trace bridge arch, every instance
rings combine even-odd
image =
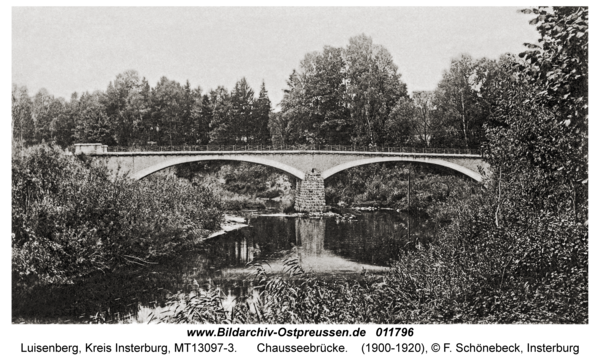
[[[139,180],[151,174],[172,166],[179,164],[206,161],[238,161],[259,164],[275,168],[290,174],[301,180],[304,180],[305,176],[304,172],[294,167],[272,160],[251,156],[243,156],[233,155],[229,156],[225,155],[195,155],[193,156],[184,156],[176,158],[170,158],[162,162],[157,163],[140,170],[131,175],[132,179]]]
[[[398,157],[380,157],[376,158],[373,158],[357,160],[341,164],[324,171],[322,174],[323,180],[337,173],[347,169],[373,163],[392,162],[413,162],[433,164],[443,166],[452,169],[468,176],[479,182],[483,181],[482,175],[477,172],[463,166],[443,160],[431,158]]]

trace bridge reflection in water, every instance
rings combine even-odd
[[[384,271],[389,265],[391,260],[395,260],[408,240],[408,216],[394,212],[376,212],[362,214],[357,221],[349,222],[332,218],[322,219],[274,217],[259,217],[251,218],[249,228],[240,229],[221,236],[212,242],[206,256],[213,270],[218,270],[218,274],[213,276],[225,279],[235,279],[252,274],[254,270],[246,268],[248,262],[262,262],[268,272],[279,273],[284,271],[284,261],[291,256],[296,256],[305,272],[330,275],[368,271]],[[411,235],[415,239],[426,243],[434,228],[426,221],[413,220]]]
[[[408,215],[389,211],[367,212],[358,217],[357,221],[341,221],[334,218],[321,219],[278,217],[252,217],[249,223],[250,227],[236,230],[211,241],[204,255],[195,262],[207,263],[196,271],[195,279],[206,282],[208,279],[223,290],[227,300],[232,300],[236,297],[251,297],[255,269],[246,267],[249,262],[261,263],[269,274],[284,274],[284,261],[291,256],[296,256],[304,270],[322,278],[357,277],[362,273],[383,273],[402,251],[408,239]],[[411,224],[411,240],[426,243],[433,235],[435,228],[429,221],[412,219]]]

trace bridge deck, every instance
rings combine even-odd
[[[274,147],[270,146],[219,146],[215,145],[166,147],[159,146],[137,147],[109,147],[99,144],[77,144],[74,153],[78,154],[83,153],[104,160],[108,167],[117,172],[127,172],[136,180],[165,168],[184,163],[212,161],[237,161],[261,164],[279,169],[303,180],[308,173],[318,171],[324,179],[346,169],[372,163],[399,162],[418,162],[438,165],[456,170],[478,181],[483,180],[479,170],[480,166],[487,167],[479,150],[455,149],[429,149],[386,147],[322,146],[299,147],[295,146]]]
[[[199,145],[195,146],[131,146],[127,147],[113,146],[108,147],[107,151],[111,153],[128,152],[191,152],[228,151],[325,151],[348,152],[364,152],[387,153],[415,153],[422,154],[426,153],[431,154],[462,154],[481,155],[481,150],[477,149],[437,148],[388,147],[376,146],[378,147],[340,145],[281,145],[277,146],[269,145]]]
[[[163,156],[172,155],[224,155],[229,154],[233,155],[248,154],[333,154],[337,155],[344,154],[351,155],[384,156],[421,157],[434,157],[457,158],[482,158],[481,154],[467,153],[468,154],[452,153],[436,153],[402,152],[362,151],[347,151],[325,150],[262,150],[258,151],[254,150],[235,150],[225,151],[223,150],[195,151],[112,151],[94,154],[96,156],[140,156],[159,155]]]

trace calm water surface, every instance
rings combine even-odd
[[[173,260],[112,276],[99,276],[97,280],[52,291],[51,295],[39,305],[27,306],[36,314],[23,317],[52,322],[56,318],[68,322],[85,321],[90,316],[100,311],[119,316],[131,315],[134,320],[147,320],[147,315],[159,310],[170,293],[189,290],[195,282],[205,287],[211,285],[221,289],[226,300],[252,292],[254,269],[248,266],[249,262],[262,263],[268,273],[282,273],[284,260],[292,254],[296,255],[304,270],[325,278],[356,276],[365,271],[376,273],[384,271],[397,256],[401,248],[408,242],[409,223],[412,242],[426,242],[432,237],[435,227],[429,221],[410,218],[405,214],[392,211],[361,212],[353,221],[330,218],[319,219],[247,214],[249,226],[206,241],[195,250],[187,252]]]
[[[408,239],[409,218],[405,215],[394,212],[364,212],[353,221],[330,218],[315,219],[252,215],[249,220],[249,227],[226,234],[210,242],[206,255],[212,261],[211,266],[219,270],[224,279],[244,273],[246,263],[253,261],[265,261],[273,272],[280,271],[283,260],[292,251],[296,252],[304,270],[318,274],[358,273],[364,269],[371,270],[384,270],[397,255]],[[431,227],[426,221],[411,220],[411,240],[427,241]]]

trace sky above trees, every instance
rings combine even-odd
[[[527,21],[532,17],[517,12],[517,8],[397,8],[12,8],[12,83],[27,86],[32,93],[44,87],[54,95],[69,99],[71,93],[106,89],[108,81],[127,69],[134,69],[147,78],[150,84],[156,84],[163,75],[182,83],[189,79],[192,87],[200,86],[205,92],[222,84],[231,85],[244,76],[252,88],[258,89],[264,81],[272,103],[276,107],[283,97],[286,80],[293,69],[298,69],[306,53],[322,50],[325,45],[337,47],[344,46],[350,38],[363,33],[388,49],[409,91],[433,90],[452,59],[464,53],[477,57],[496,58],[505,52],[518,53],[524,50],[523,42],[536,42],[537,32]]]

